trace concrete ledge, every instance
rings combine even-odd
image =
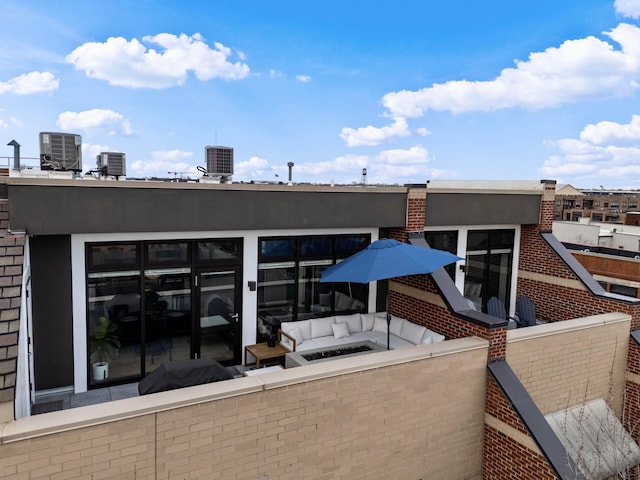
[[[623,313],[615,312],[585,317],[562,321],[547,323],[529,327],[513,329],[507,331],[507,342],[509,343],[566,333],[572,331],[594,328],[612,324],[631,321],[631,316]]]
[[[338,376],[351,373],[365,371],[378,368],[390,367],[394,365],[428,359],[466,351],[481,349],[488,349],[489,342],[477,337],[470,337],[429,344],[419,346],[379,352],[345,358],[337,358],[331,361],[294,368],[262,375],[253,378],[264,383],[265,390],[283,387],[303,382]]]
[[[253,377],[240,378],[190,387],[76,408],[27,417],[5,424],[0,429],[0,444],[6,443],[79,428],[132,418],[196,404],[262,391],[264,386]]]
[[[479,349],[488,349],[488,341],[475,337],[470,337],[403,349],[391,350],[325,362],[319,364],[277,371],[256,376],[246,377],[151,394],[138,397],[27,417],[0,426],[0,445],[17,441],[109,422],[113,422],[222,399],[279,388],[295,384],[357,372],[380,368]]]

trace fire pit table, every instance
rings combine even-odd
[[[287,353],[285,357],[285,367],[289,368],[313,364],[341,358],[349,357],[386,350],[386,346],[380,345],[371,341],[361,341],[328,347]]]

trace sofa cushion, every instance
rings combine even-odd
[[[402,327],[401,333],[400,337],[417,345],[421,343],[425,333],[427,329],[423,326],[415,324],[409,321],[405,321]]]
[[[287,333],[293,328],[298,328],[304,340],[308,340],[312,338],[311,335],[310,320],[301,320],[303,321],[285,322],[281,323],[280,329]]]
[[[430,344],[434,341],[433,340],[431,336],[432,335],[427,334],[426,333],[423,337],[421,344]]]
[[[374,319],[374,321],[372,329],[373,332],[387,333],[388,327],[386,319],[376,315]]]
[[[431,337],[433,343],[445,341],[445,336],[431,330],[427,330],[425,333],[425,337],[427,335]]]
[[[288,332],[287,333],[292,336],[295,340],[296,341],[296,345],[301,345],[304,341],[302,334],[299,328],[295,327]]]
[[[334,323],[331,325],[333,332],[335,338],[338,339],[348,337],[350,336],[350,334],[348,326],[346,322],[337,322],[339,323]]]
[[[333,336],[332,324],[336,321],[334,316],[330,317],[316,318],[309,320],[311,324],[311,338],[316,338],[326,336]]]
[[[336,315],[335,320],[336,323],[341,322],[346,322],[349,328],[349,332],[352,333],[362,331],[362,322],[360,313],[357,313],[349,315]]]
[[[375,317],[375,313],[363,313],[362,315],[361,313],[362,331],[364,332],[371,331],[373,328],[374,321]]]
[[[402,337],[402,328],[405,322],[409,321],[393,315],[391,317],[390,329],[390,333],[399,337]]]

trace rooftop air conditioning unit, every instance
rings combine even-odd
[[[42,132],[39,134],[40,144],[40,166],[41,170],[61,170],[82,171],[82,140],[80,135],[65,133]]]
[[[96,160],[97,167],[101,175],[106,176],[113,176],[117,177],[126,175],[126,154],[121,152],[101,152],[97,157],[97,162]]]
[[[222,176],[224,177],[233,175],[233,148],[216,146],[207,146],[205,149],[206,164],[207,174],[210,176]]]

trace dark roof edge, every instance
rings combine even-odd
[[[507,320],[498,318],[479,311],[470,309],[467,301],[455,285],[444,268],[441,268],[430,274],[433,282],[440,293],[449,310],[452,312],[455,317],[465,320],[488,329],[492,329],[506,327],[508,323]],[[414,245],[426,248],[430,248],[424,237],[424,232],[412,232],[407,235],[409,242]]]
[[[523,422],[525,426],[549,463],[560,479],[585,480],[585,478],[569,455],[562,443],[540,411],[527,391],[504,358],[488,362],[487,368],[503,393]]]
[[[612,293],[606,291],[580,263],[566,247],[550,232],[545,232],[540,235],[545,241],[554,251],[564,263],[568,266],[580,281],[593,295],[604,298],[632,304],[640,303],[640,299]]]

